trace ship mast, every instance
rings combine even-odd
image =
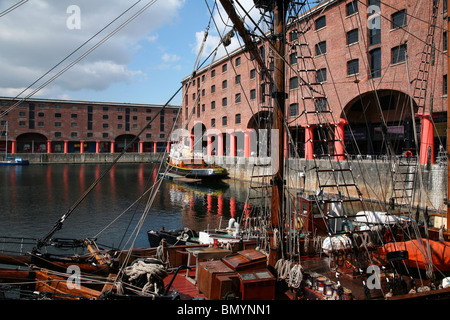
[[[273,79],[274,88],[272,94],[275,104],[272,129],[278,130],[278,148],[278,155],[272,155],[272,159],[277,158],[277,166],[273,168],[278,170],[274,173],[272,183],[270,229],[268,233],[270,237],[270,250],[268,262],[269,266],[273,267],[280,257],[281,253],[280,239],[277,239],[276,230],[282,240],[283,230],[279,230],[283,225],[282,218],[284,198],[284,147],[285,133],[284,122],[285,106],[287,95],[285,91],[285,64],[284,60],[285,52],[286,16],[290,0],[275,0],[273,1],[254,1],[256,6],[264,7],[264,9],[271,9],[273,14],[274,33],[273,38],[275,54],[274,61],[274,71],[272,76],[268,77]],[[268,74],[268,71],[262,58],[255,44],[251,38],[242,21],[236,12],[231,0],[219,0],[239,34],[244,41],[247,48],[261,67],[261,72]]]
[[[274,231],[278,229],[281,240],[284,234],[280,228],[284,225],[282,221],[283,214],[284,186],[284,156],[285,134],[284,121],[286,97],[285,86],[285,64],[284,60],[285,52],[285,21],[287,9],[289,1],[281,0],[276,0],[273,13],[274,17],[274,37],[275,43],[274,48],[276,52],[274,59],[274,90],[272,94],[275,104],[273,124],[273,129],[278,131],[278,170],[274,175],[272,182],[271,211],[271,227],[273,231],[270,235],[270,249],[268,265],[274,267],[280,256],[281,250],[279,240],[275,238]]]
[[[446,228],[448,233],[450,226],[450,169],[449,171],[450,165],[450,99],[448,95],[450,94],[450,90],[449,81],[447,81],[447,98],[448,102],[447,111],[447,202],[447,224]],[[447,35],[449,41],[450,39],[450,19],[446,19],[448,24],[447,27],[448,28]],[[448,54],[447,52],[448,75],[450,75],[450,64],[448,60]],[[447,8],[450,8],[450,0],[443,0],[447,2]]]

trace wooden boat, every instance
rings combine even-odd
[[[177,174],[189,178],[207,180],[219,180],[227,177],[228,173],[226,169],[213,164],[207,164],[203,158],[204,157],[194,157],[194,156],[189,147],[184,145],[184,142],[180,142],[172,145],[167,163],[168,172]]]
[[[5,160],[0,161],[0,165],[3,166],[12,166],[10,165],[16,166],[20,166],[29,165],[29,161],[28,160],[24,160],[20,157],[16,157],[12,158],[13,157],[7,157],[7,159]]]
[[[18,166],[29,165],[29,161],[25,160],[20,157],[9,157],[8,154],[8,121],[6,121],[5,126],[6,127],[5,132],[5,151],[4,160],[0,160],[0,165],[3,166],[9,166],[13,165],[14,166]]]

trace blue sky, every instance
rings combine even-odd
[[[196,59],[196,33],[204,30],[208,22],[207,9],[203,0],[188,0],[178,12],[178,16],[168,23],[151,32],[148,36],[154,39],[150,42],[145,39],[139,41],[140,49],[134,53],[128,66],[133,70],[142,70],[146,74],[129,83],[118,82],[113,84],[106,90],[101,91],[83,90],[76,94],[81,98],[89,100],[128,102],[157,103],[166,103],[180,86],[182,79],[191,73]],[[181,96],[179,93],[173,101],[174,104],[181,104]]]
[[[192,72],[196,58],[199,42],[208,24],[210,15],[205,0],[95,0],[35,0],[23,1],[23,5],[6,14],[0,14],[0,68],[2,75],[0,79],[0,96],[24,98],[30,96],[40,98],[163,104],[167,102],[181,85],[181,80]],[[111,38],[68,70],[46,85],[41,85],[105,36],[120,24],[145,5],[150,5],[148,9]],[[45,76],[48,71],[96,33],[130,7],[136,1],[136,6],[71,57]],[[212,24],[205,54],[209,54],[218,41],[217,32]],[[1,0],[0,5],[0,13],[21,2],[17,0]],[[181,104],[181,94],[178,94],[171,104]],[[252,0],[241,0],[246,7],[254,5]],[[207,0],[210,6],[214,4],[214,0]],[[28,87],[44,75],[34,86]],[[239,46],[235,40],[234,47]]]
[[[32,0],[0,0],[0,96],[24,98],[31,97],[40,98],[97,101],[108,102],[165,104],[179,88],[182,79],[192,73],[203,34],[210,20],[209,8],[214,9],[215,0]],[[60,75],[55,76],[107,36],[139,10],[146,8],[144,12],[88,55]],[[212,22],[203,55],[209,55],[219,42],[220,38],[215,26]],[[229,31],[221,18],[226,19],[227,15],[220,6],[221,14],[214,10],[214,20],[221,35]],[[247,10],[255,21],[259,21],[259,11],[255,9],[253,0],[239,0],[240,4]],[[227,50],[229,52],[239,47],[240,43],[235,36]],[[63,59],[99,32],[99,34],[67,59]],[[170,104],[181,105],[181,93]],[[224,56],[223,46],[216,57]],[[14,8],[17,3],[21,5],[5,14],[8,9]],[[54,77],[51,82],[45,83]]]

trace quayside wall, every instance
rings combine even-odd
[[[121,154],[117,153],[75,153],[27,153],[25,154],[14,154],[13,157],[20,157],[25,160],[29,160],[30,164],[50,164],[55,163],[71,164],[94,163],[111,163]],[[126,163],[134,163],[157,162],[161,161],[162,158],[166,156],[166,153],[124,153],[117,162]]]
[[[339,184],[356,182],[363,199],[388,203],[393,194],[392,162],[377,160],[354,160],[342,162],[342,166],[350,167],[353,171],[337,174]],[[432,212],[446,212],[447,184],[447,165],[438,164],[431,165],[420,165],[419,170],[421,174],[416,175],[416,196],[421,185],[420,198],[416,197],[414,205],[423,209],[427,207]],[[319,160],[289,159],[289,170],[287,170],[286,183],[290,186],[305,192],[316,192],[319,187],[315,166],[319,165],[321,169],[330,168],[331,164],[336,168],[337,161]],[[213,163],[223,166],[228,170],[230,178],[245,181],[251,181],[253,176],[258,176],[266,175],[272,172],[272,166],[263,164],[270,164],[270,158],[261,158],[225,157],[211,156],[206,159],[209,163]],[[101,153],[83,153],[53,154],[37,153],[35,154],[15,154],[14,156],[29,160],[31,164],[67,163],[71,164],[92,163],[112,163],[119,154]],[[167,157],[167,153],[125,153],[117,162],[126,163],[147,163],[159,162]],[[351,196],[357,198],[356,188],[348,188]],[[321,182],[327,180],[327,176],[320,175]],[[335,181],[329,172],[328,181]],[[257,183],[262,181],[257,178],[252,180]],[[331,188],[328,193],[335,193]]]
[[[394,168],[392,163],[388,161],[363,160],[343,161],[342,168],[351,168],[352,172],[332,172],[320,174],[321,184],[333,184],[336,180],[340,185],[355,183],[362,195],[363,200],[369,200],[375,202],[388,203],[393,194],[394,185],[392,172]],[[414,184],[409,182],[410,186],[414,185],[416,196],[413,205],[423,209],[427,207],[431,212],[446,212],[447,208],[445,202],[447,195],[447,165],[432,164],[434,165],[419,165]],[[336,168],[338,161],[320,160],[289,159],[289,170],[286,170],[286,183],[290,186],[305,192],[316,192],[319,188],[319,183],[315,167],[319,165],[320,169]],[[262,176],[272,172],[271,166],[260,165],[269,162],[255,158],[242,158],[216,157],[209,160],[226,168],[229,172],[230,177],[238,180],[251,181],[253,176]],[[348,190],[351,197],[358,198],[358,193],[356,187],[349,187]],[[328,188],[323,192],[331,194],[336,194],[337,189]],[[258,182],[260,178],[254,178],[253,181]]]

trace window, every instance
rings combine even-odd
[[[108,111],[110,109],[107,107],[103,107],[103,111]]]
[[[239,93],[235,95],[235,103],[240,103],[241,101],[241,94]]]
[[[294,41],[298,39],[298,35],[297,31],[291,31],[289,34],[290,37],[290,41]]]
[[[25,117],[26,115],[26,113],[24,112],[19,112],[19,116],[21,117]]]
[[[290,105],[289,110],[290,113],[289,113],[291,117],[299,115],[298,114],[298,104],[296,103],[294,103]]]
[[[205,104],[202,104],[202,112],[205,112]]]
[[[258,49],[260,49],[260,53],[261,57],[265,62],[265,48],[266,47],[262,46]]]
[[[290,78],[290,88],[291,90],[294,89],[298,88],[298,83],[299,85],[298,78],[299,77],[294,77]]]
[[[381,42],[381,29],[375,28],[370,28],[369,31],[369,45],[373,45],[380,44]]]
[[[77,128],[78,127],[78,123],[71,123],[71,127],[73,128]]]
[[[322,28],[326,26],[326,17],[324,16],[323,16],[319,17],[319,18],[315,20],[315,29],[317,30]]]
[[[359,42],[358,41],[358,29],[354,29],[348,32],[347,33],[347,45],[348,45]]]
[[[61,118],[61,113],[55,113],[55,118]]]
[[[204,98],[205,94],[205,89],[202,89],[202,95]]]
[[[211,109],[215,109],[215,101],[212,101],[211,104]]]
[[[252,69],[250,72],[250,77],[251,79],[255,79],[256,77],[256,69]]]
[[[212,85],[211,88],[211,93],[215,93],[215,89],[216,91],[215,86],[216,85]]]
[[[406,25],[407,24],[407,20],[406,9],[404,9],[392,14],[391,18],[392,24],[392,29],[394,29],[402,27]]]
[[[327,109],[327,99],[325,98],[319,98],[315,99],[315,105],[316,111],[326,111]]]
[[[241,75],[236,75],[235,80],[235,84],[240,84],[241,82]]]
[[[38,127],[44,127],[44,122],[38,122]]]
[[[256,89],[252,89],[251,91],[250,89],[250,99],[252,100],[256,99]]]
[[[54,136],[57,137],[61,137],[62,136],[61,132],[55,132]]]
[[[223,116],[225,117],[222,117],[222,126],[227,126],[227,116]]]
[[[236,114],[235,117],[235,124],[240,124],[241,122],[241,114]]]
[[[211,127],[214,128],[215,126],[215,118],[212,118],[211,121]]]
[[[78,133],[76,132],[71,132],[71,137],[73,137],[73,138],[78,136]]]
[[[44,118],[44,114],[45,113],[42,112],[38,113],[38,117],[42,118],[43,116]]]
[[[443,94],[446,95],[448,94],[448,84],[447,75],[444,75],[443,78]]]
[[[327,75],[326,68],[323,68],[316,71],[316,81],[317,83],[326,82],[327,80]]]
[[[104,138],[108,138],[109,134],[107,133],[103,133],[102,136]]]
[[[448,49],[448,43],[447,32],[443,32],[443,51],[447,51]]]
[[[212,70],[211,73],[211,77],[214,78],[215,76],[215,70]]]
[[[227,80],[224,80],[222,83],[222,88],[225,89],[227,88]]]
[[[241,64],[241,57],[237,57],[239,58],[236,58],[235,63],[236,66],[240,66]]]
[[[222,99],[222,105],[223,107],[227,106],[227,98],[226,97]]]
[[[346,10],[347,16],[354,14],[358,12],[357,1],[359,0],[354,0],[346,5]]]
[[[391,60],[392,64],[399,63],[405,61],[406,61],[406,59],[407,45],[405,44],[399,46],[393,47],[391,51],[392,55],[392,59]]]
[[[380,1],[382,0],[369,0],[368,2],[368,6],[376,6],[380,7]]]
[[[315,45],[316,56],[317,55],[325,54],[326,52],[326,41],[322,41]]]
[[[19,126],[21,127],[25,127],[26,126],[26,122],[24,121],[19,121]]]
[[[297,62],[297,53],[295,52],[293,53],[291,53],[290,56],[290,62],[291,66],[293,64],[297,64],[298,60]]]
[[[109,127],[108,123],[103,123],[102,126],[104,128],[108,128]]]
[[[359,73],[359,59],[354,59],[347,62],[347,75],[354,75]]]
[[[377,48],[370,51],[369,50],[370,70],[370,77],[372,78],[376,78],[381,76],[381,48]]]
[[[224,64],[222,67],[222,72],[226,72],[227,70],[227,64]]]

